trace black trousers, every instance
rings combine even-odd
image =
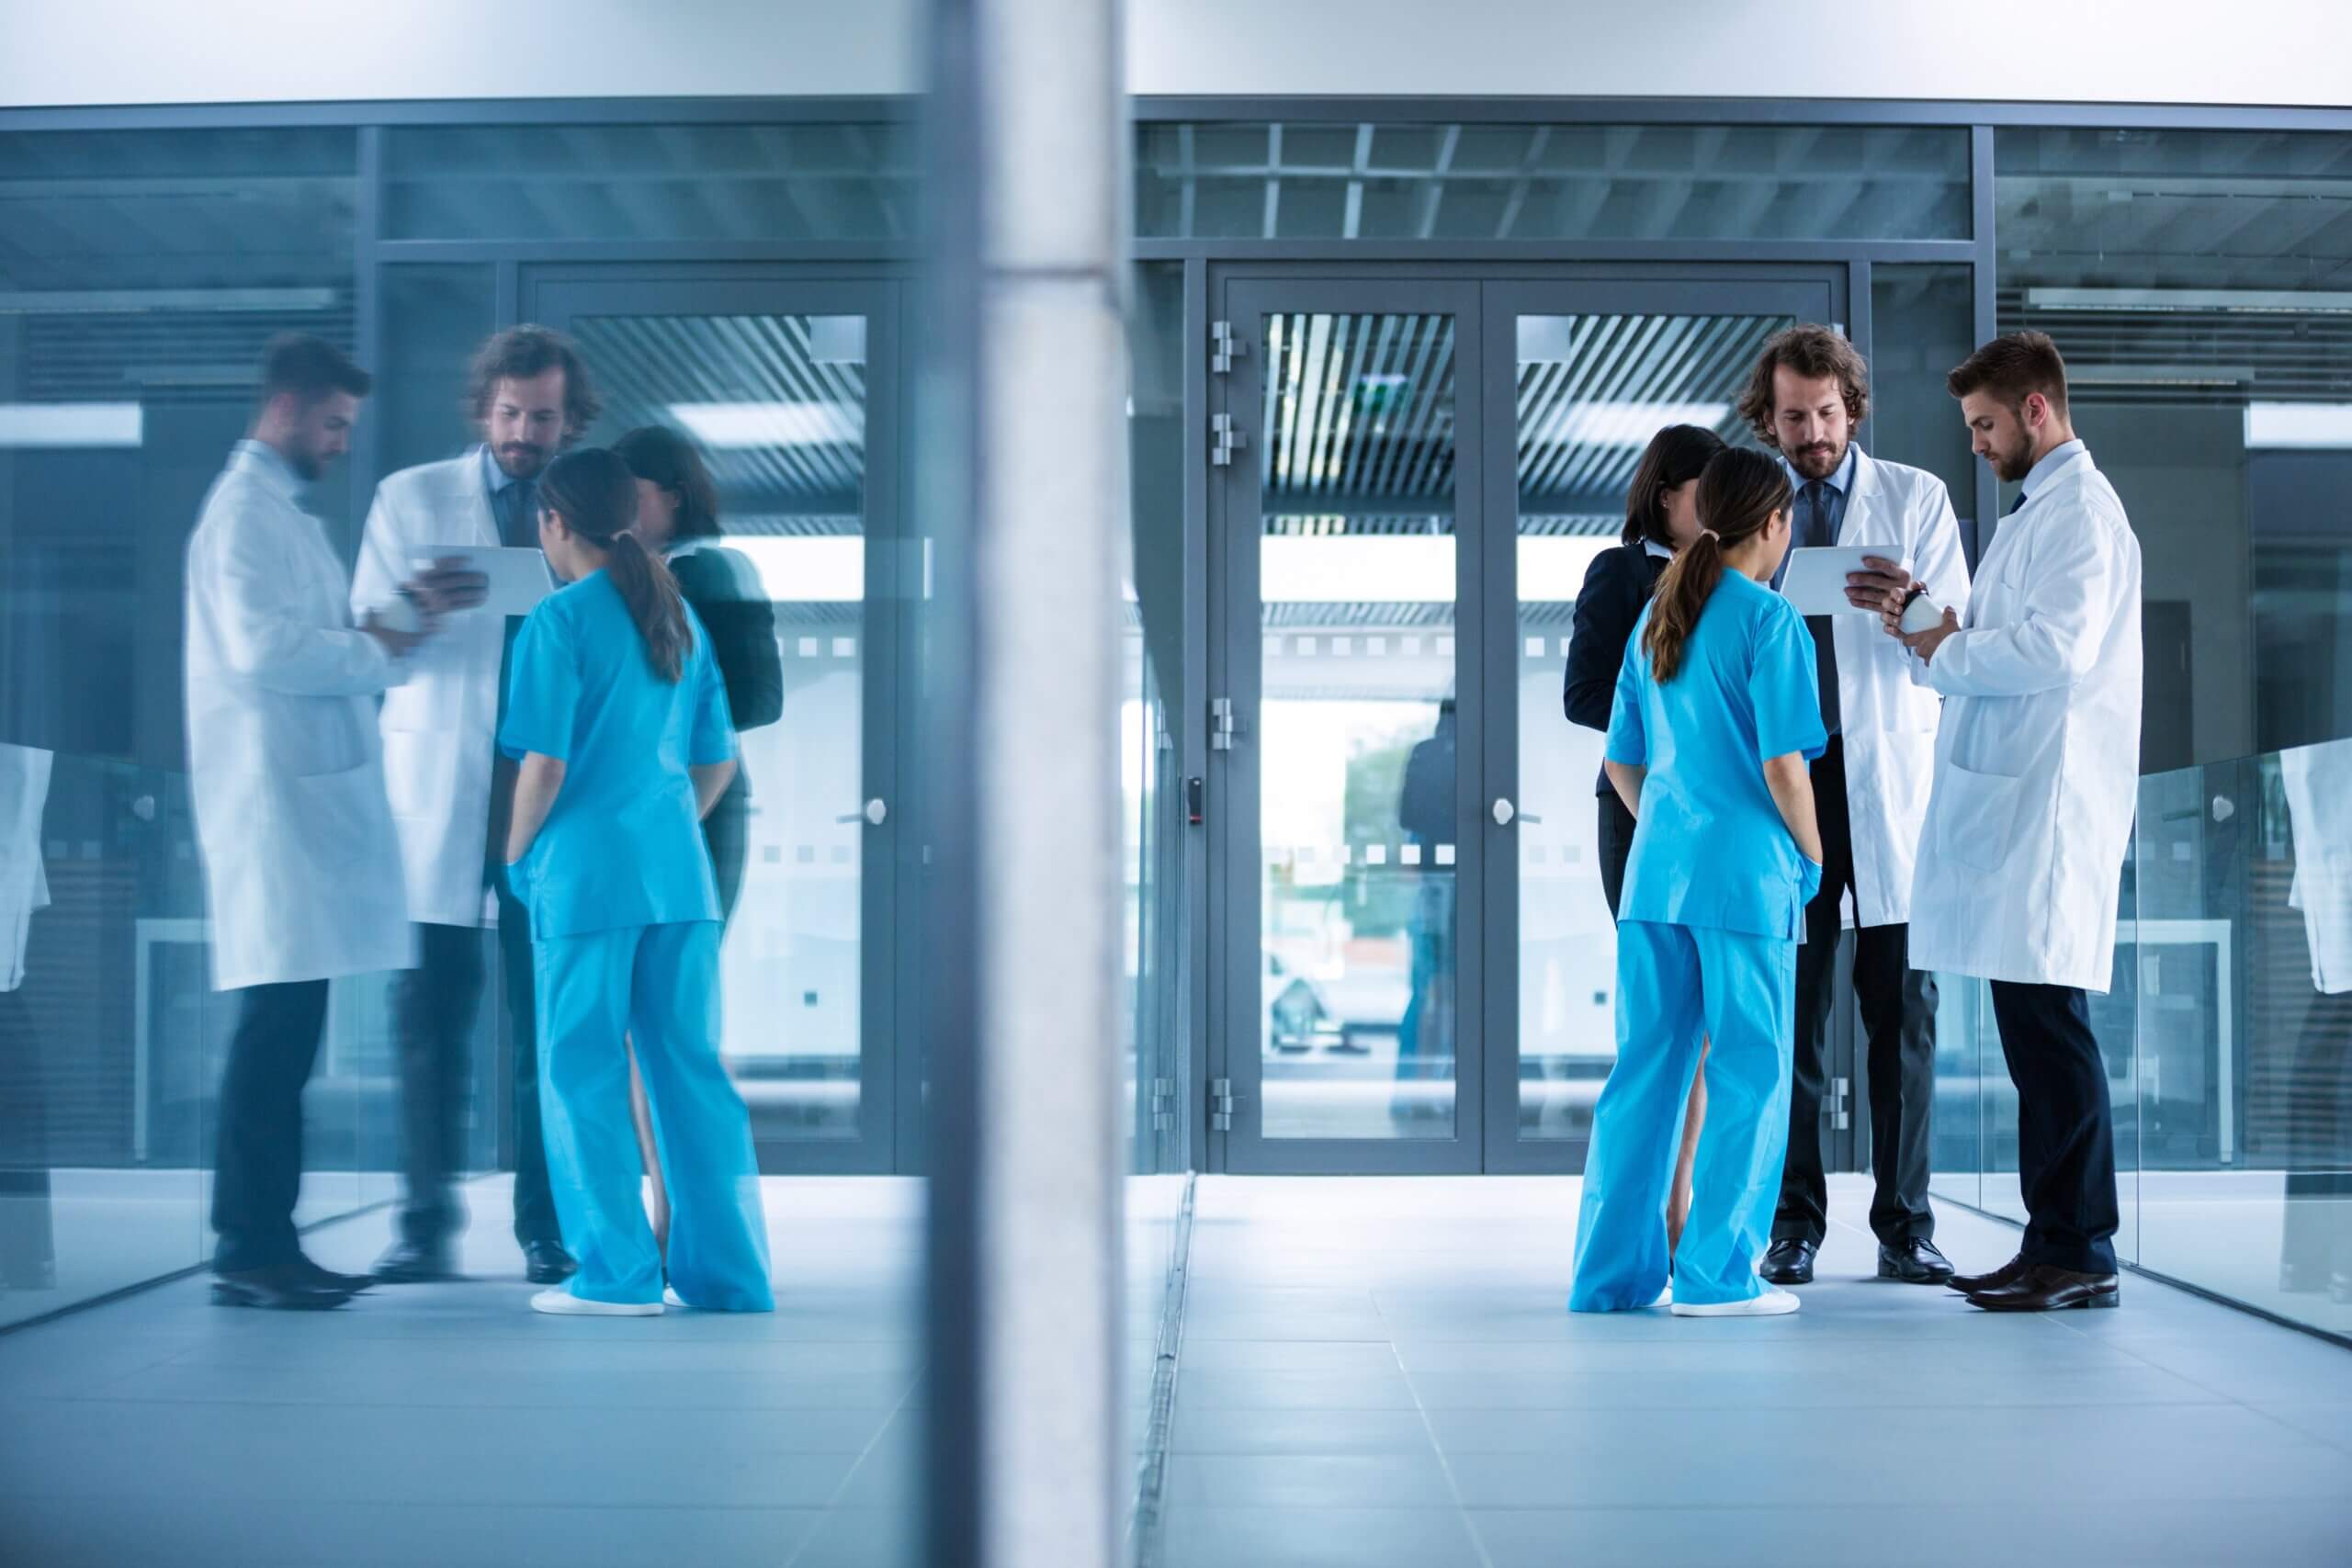
[[[238,992],[240,1008],[220,1089],[211,1222],[217,1235],[213,1267],[220,1272],[235,1272],[286,1264],[301,1255],[293,1219],[302,1174],[302,1093],[316,1062],[325,1021],[330,983],[322,979],[249,987]]]
[[[399,1224],[406,1239],[436,1246],[462,1226],[465,1213],[455,1193],[455,1179],[462,1165],[461,1123],[470,1079],[471,1035],[485,980],[480,929],[427,924],[419,926],[419,964],[393,982],[392,1012],[401,1077],[403,1203]],[[519,1244],[560,1243],[560,1229],[549,1185],[538,1098],[535,989],[527,911],[511,896],[502,873],[492,875],[499,908],[498,940],[514,1057],[514,1234]]]
[[[1872,1231],[1887,1246],[1931,1236],[1935,1224],[1928,1199],[1937,990],[1932,976],[1907,964],[1907,924],[1858,929],[1852,979],[1867,1043],[1874,1193],[1869,1217]],[[1820,1109],[1827,1086],[1827,1041],[1834,1010],[1842,896],[1854,882],[1854,863],[1841,737],[1835,736],[1810,771],[1825,856],[1822,886],[1805,911],[1805,940],[1797,952],[1794,1007],[1795,1030],[1790,1134],[1772,1237],[1821,1243],[1826,1233],[1826,1184],[1820,1134]]]
[[[2020,1186],[2029,1219],[2019,1254],[2026,1261],[2086,1273],[2113,1274],[2117,1267],[2111,1241],[2120,1223],[2113,1125],[2105,1064],[2091,1028],[2085,993],[2076,987],[1991,981],[1991,1000],[2008,1072],[2018,1092]]]
[[[1613,922],[1617,919],[1636,820],[1614,790],[1598,797],[1598,854],[1604,895]]]
[[[715,870],[723,923],[730,921],[741,895],[748,861],[748,825],[750,792],[746,775],[740,766],[732,780],[703,821],[703,830]]]

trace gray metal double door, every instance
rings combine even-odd
[[[1236,264],[1210,274],[1209,480],[1209,1168],[1243,1172],[1534,1172],[1580,1169],[1594,1101],[1614,1055],[1614,938],[1599,878],[1596,791],[1601,737],[1565,721],[1561,691],[1575,596],[1593,556],[1615,544],[1634,466],[1658,427],[1693,423],[1747,442],[1735,407],[1763,340],[1792,321],[1845,321],[1845,267],[1301,267]]]

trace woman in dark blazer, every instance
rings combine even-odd
[[[783,678],[773,606],[750,559],[720,544],[718,491],[700,453],[685,436],[667,427],[650,426],[629,431],[613,446],[638,481],[639,506],[635,533],[648,550],[665,558],[680,590],[709,637],[730,708],[731,723],[739,733],[775,723],[781,715]],[[730,785],[702,820],[718,885],[722,920],[731,920],[742,886],[748,857],[749,770],[740,764]],[[666,1253],[668,1206],[647,1102],[632,1054],[631,1095],[644,1165],[650,1178],[652,1227]]]
[[[1630,487],[1621,544],[1594,558],[1576,602],[1564,690],[1564,708],[1569,722],[1607,734],[1620,669],[1633,631],[1668,559],[1701,531],[1695,501],[1699,474],[1725,444],[1712,430],[1679,423],[1664,428],[1650,441]],[[1602,771],[1597,782],[1598,842],[1603,889],[1613,920],[1617,917],[1635,822]],[[1705,1108],[1703,1071],[1693,1078],[1668,1208],[1669,1250],[1678,1238],[1690,1208],[1691,1172]]]

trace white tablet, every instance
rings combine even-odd
[[[1876,615],[1876,611],[1858,609],[1847,600],[1848,574],[1868,570],[1864,565],[1864,557],[1876,556],[1885,559],[1885,546],[1799,547],[1791,551],[1780,591],[1793,607],[1806,616],[1840,614]]]
[[[481,572],[488,580],[488,595],[483,608],[496,616],[526,616],[558,586],[541,550],[536,547],[492,547],[476,545],[431,546],[420,560],[426,566],[438,559],[454,558],[462,560],[464,569]]]

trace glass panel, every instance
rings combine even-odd
[[[237,1000],[211,992],[203,892],[185,775],[183,559],[202,498],[251,419],[263,344],[290,330],[353,346],[356,137],[348,128],[0,134],[8,219],[0,228],[0,1322],[33,1315],[202,1262],[212,1249],[208,1207],[220,1072]],[[301,1224],[348,1213],[379,1189],[392,1159],[381,979],[345,983],[311,1082]],[[335,469],[305,498],[338,547],[347,545],[356,475]]]
[[[397,265],[382,268],[383,354],[370,414],[378,421],[376,455],[382,474],[454,456],[481,438],[463,397],[469,366],[473,354],[496,327],[495,272],[489,264]]]
[[[1455,1124],[1456,959],[1455,527],[1454,319],[1451,316],[1281,314],[1265,320],[1267,392],[1259,443],[1261,487],[1261,849],[1263,1131],[1268,1137],[1451,1138]]]
[[[638,425],[679,427],[702,446],[718,491],[723,542],[699,547],[732,553],[738,581],[751,581],[773,605],[785,687],[780,719],[740,735],[748,839],[741,885],[723,957],[725,1058],[751,1109],[760,1139],[852,1139],[861,1133],[861,886],[866,798],[864,788],[865,317],[616,315],[575,317],[571,331],[608,399],[590,440],[604,443]]]
[[[1564,721],[1562,687],[1577,595],[1593,558],[1616,545],[1626,518],[1626,493],[1648,441],[1666,424],[1701,424],[1734,443],[1754,444],[1733,406],[1766,339],[1793,322],[1783,315],[1556,315],[1520,317],[1517,326],[1517,723],[1519,727],[1519,1137],[1581,1142],[1589,1136],[1592,1109],[1614,1058],[1615,934],[1603,892],[1598,819],[1602,734]]]
[[[1308,125],[1154,123],[1140,128],[1136,175],[1137,233],[1144,237],[1411,239],[1930,239],[1971,235],[1969,132],[1953,127],[1423,124]]]
[[[2129,509],[2143,551],[2148,637],[2143,769],[2153,771],[2351,735],[2352,728],[2352,134],[2022,127],[1996,133],[2000,326],[2050,332],[2068,357],[2075,421]]]
[[[386,232],[389,238],[756,240],[914,239],[918,232],[917,160],[910,127],[888,122],[811,124],[593,125],[392,128],[385,141]]]
[[[1945,389],[1945,376],[1974,349],[1973,268],[1967,265],[1879,264],[1871,269],[1871,403],[1867,432],[1873,456],[1923,468],[1942,481],[1964,525],[1973,515],[1975,481],[1971,441],[1955,402]]]

